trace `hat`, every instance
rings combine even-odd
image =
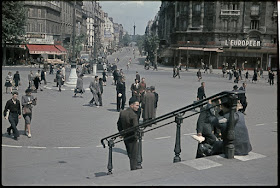
[[[150,86],[151,91],[152,90],[155,90],[155,86]]]
[[[151,90],[151,88],[149,87],[147,87],[146,90]]]
[[[131,97],[129,100],[129,105],[130,105],[136,102],[139,102],[136,97]]]
[[[234,84],[233,89],[237,89],[238,87],[239,86],[235,85]]]
[[[25,90],[25,93],[31,93],[33,90],[29,88]]]

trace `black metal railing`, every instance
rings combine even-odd
[[[209,100],[225,98],[226,96],[227,102],[231,105],[230,111],[230,115],[227,128],[227,144],[225,154],[226,157],[230,159],[234,157],[234,147],[233,143],[234,137],[234,112],[236,112],[238,94],[245,93],[244,91],[223,91],[212,96],[201,100],[194,103],[171,112],[140,124],[137,126],[126,129],[117,133],[101,139],[101,143],[105,149],[104,141],[107,140],[109,148],[108,171],[107,175],[112,174],[113,165],[112,164],[112,147],[114,147],[116,143],[118,143],[135,136],[136,135],[132,135],[128,137],[122,138],[122,135],[132,132],[137,132],[138,142],[139,145],[138,150],[138,154],[137,158],[138,166],[137,168],[142,168],[142,138],[144,135],[144,133],[166,126],[171,124],[175,122],[177,124],[176,129],[176,138],[174,151],[175,155],[173,162],[180,162],[181,160],[180,156],[181,150],[181,124],[183,123],[183,119],[185,119],[210,109],[210,108],[205,109],[183,117],[185,113],[191,111],[208,103]],[[175,120],[169,122],[162,125],[157,125],[157,123],[161,122],[168,119],[174,117],[175,117]],[[211,109],[212,108],[221,105],[222,104],[212,105]],[[151,124],[155,126],[154,128],[150,128]],[[150,129],[144,130],[149,126]],[[118,138],[121,140],[116,140]]]

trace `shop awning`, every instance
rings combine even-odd
[[[62,54],[66,54],[67,52],[67,50],[62,46],[60,45],[56,45],[54,46],[60,50]]]
[[[210,51],[217,52],[222,52],[224,51],[218,48],[203,48],[189,47],[180,47],[176,49],[181,50],[187,50],[202,51],[209,51],[212,52]]]
[[[53,54],[60,55],[63,53],[60,50],[53,45],[42,45],[28,44],[26,45],[28,49],[30,54]]]

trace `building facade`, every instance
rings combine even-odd
[[[158,18],[153,21],[158,35],[160,39],[160,58],[162,62],[170,64],[176,64],[181,63],[189,67],[199,67],[202,61],[209,66],[210,64],[215,68],[221,68],[224,63],[230,66],[234,63],[239,67],[245,62],[245,69],[262,68],[265,70],[269,69],[277,63],[276,55],[277,55],[277,1],[183,1],[177,2],[163,1],[158,14]]]

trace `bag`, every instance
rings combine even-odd
[[[118,97],[122,97],[122,94],[120,93],[119,92]]]
[[[23,107],[23,112],[22,113],[23,115],[27,114],[31,114],[31,109],[27,107]]]

